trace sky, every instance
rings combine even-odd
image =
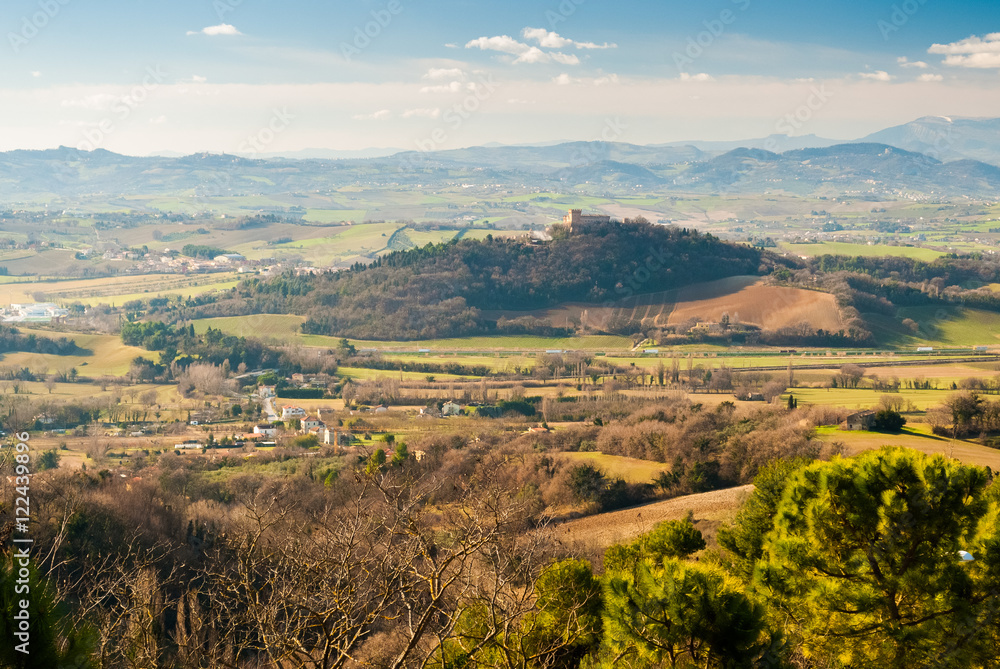
[[[104,149],[129,154],[218,152],[260,155],[314,149],[359,150],[374,147],[431,150],[495,143],[519,144],[598,139],[644,144],[699,140],[734,140],[786,134],[852,139],[926,115],[1000,117],[1000,3],[943,0],[710,0],[706,1],[508,0],[493,3],[476,0],[299,0],[5,0],[0,17],[0,150],[55,148]]]

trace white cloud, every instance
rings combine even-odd
[[[456,93],[460,91],[462,87],[462,83],[459,81],[453,81],[447,84],[434,85],[430,86],[425,86],[419,89],[419,93]]]
[[[73,99],[65,99],[60,102],[61,107],[74,107],[92,110],[101,110],[110,109],[111,105],[120,99],[120,96],[107,93],[96,93],[83,98]]]
[[[548,31],[543,28],[537,28],[525,27],[522,32],[522,37],[526,39],[536,41],[540,47],[546,48],[557,49],[564,48],[570,46],[580,49],[602,49],[617,48],[616,44],[605,43],[600,45],[592,42],[579,42],[563,37],[556,33]]]
[[[441,110],[438,108],[419,108],[415,109],[411,109],[407,110],[402,113],[402,118],[411,118],[415,117],[422,118],[438,118],[441,114]]]
[[[202,83],[206,83],[208,81],[206,77],[198,75],[193,75],[188,82],[198,84]]]
[[[909,61],[907,57],[904,56],[897,58],[897,63],[902,67],[906,68],[910,68],[927,69],[929,65],[925,62],[921,61]]]
[[[572,54],[566,54],[559,52],[546,52],[537,47],[520,42],[507,35],[502,35],[491,37],[481,37],[470,41],[466,44],[466,48],[477,48],[484,50],[496,51],[514,56],[513,64],[525,63],[532,64],[555,62],[566,65],[575,65],[580,63],[579,58]]]
[[[210,36],[217,36],[221,35],[228,36],[243,35],[234,25],[224,23],[218,25],[206,27],[199,31],[188,31],[187,35],[193,35],[202,34]]]
[[[945,56],[944,64],[949,66],[979,69],[1000,69],[1000,33],[990,33],[981,38],[977,36],[972,36],[960,41],[948,44],[934,44],[928,49],[928,53]]]
[[[939,74],[925,73],[918,76],[916,80],[923,82],[938,82],[943,81],[944,77]]]
[[[563,86],[572,84],[576,82],[570,75],[566,73],[562,73],[553,79],[552,82],[557,85]]]
[[[461,68],[430,68],[427,73],[423,75],[423,79],[434,80],[432,81],[451,79],[463,80],[466,78],[466,74]]]
[[[617,74],[610,74],[603,77],[597,78],[593,80],[593,85],[598,86],[608,85],[613,84],[619,84],[619,78]]]
[[[865,79],[877,81],[886,82],[890,81],[892,78],[887,72],[883,71],[875,71],[873,72],[867,72],[859,73],[859,77]]]
[[[38,78],[42,76],[42,73],[39,71],[32,71],[31,70],[30,75],[35,78]]]
[[[358,114],[353,116],[353,119],[358,120],[385,120],[391,118],[392,114],[388,109],[384,109],[368,114]]]
[[[710,75],[706,73],[699,73],[694,75],[687,73],[681,73],[679,79],[682,81],[686,81],[707,82],[714,81],[714,78]]]

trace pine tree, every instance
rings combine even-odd
[[[995,491],[988,491],[988,473],[981,468],[961,465],[940,455],[930,456],[907,449],[887,448],[850,458],[814,463],[791,476],[774,520],[774,529],[765,542],[756,580],[773,605],[794,621],[806,655],[841,666],[973,668],[995,658],[994,638],[1000,618],[1000,534],[997,523],[1000,508]],[[963,563],[958,551],[967,550],[976,560]]]

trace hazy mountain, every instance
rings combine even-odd
[[[543,172],[568,168],[577,168],[606,161],[639,165],[664,165],[698,161],[710,156],[704,152],[692,146],[665,147],[601,141],[589,142],[580,141],[546,145],[520,146],[481,146],[427,153],[406,152],[390,157],[387,162],[428,166],[487,166],[500,170],[517,170]]]
[[[675,148],[684,146],[693,148],[706,153],[723,153],[740,148],[763,149],[774,152],[781,152],[805,148],[822,148],[842,143],[846,140],[836,140],[819,137],[813,134],[798,136],[790,136],[775,134],[764,138],[732,141],[692,141],[668,143],[656,146]]]
[[[911,151],[922,153],[944,161],[970,159],[1000,165],[1000,118],[986,119],[932,116],[921,118],[906,124],[890,128],[874,133],[859,141],[887,144]]]
[[[565,142],[548,146],[484,146],[425,153],[412,151],[371,158],[252,158],[226,154],[202,153],[179,157],[132,157],[101,150],[84,152],[71,148],[0,153],[0,201],[21,202],[79,198],[112,201],[121,196],[169,194],[209,201],[211,197],[298,193],[336,189],[347,185],[368,184],[374,187],[405,188],[419,184],[426,188],[445,188],[458,182],[519,188],[529,184],[554,190],[579,187],[596,193],[632,191],[636,188],[680,191],[761,193],[782,191],[799,194],[893,196],[909,192],[938,196],[993,197],[1000,188],[1000,167],[963,156],[969,153],[1000,156],[1000,120],[924,119],[882,132],[902,144],[935,145],[934,131],[947,138],[945,159],[884,143],[859,142],[778,150],[749,146],[720,153],[707,151],[694,145],[646,146],[615,142]],[[776,147],[827,143],[831,140],[808,137],[750,141]]]
[[[799,194],[860,194],[884,195],[906,192],[916,192],[941,196],[967,195],[972,196],[985,196],[1000,189],[1000,168],[977,161],[964,160],[945,163],[923,154],[874,143],[852,143],[819,148],[801,149],[779,154],[761,150],[739,149],[694,165],[674,178],[674,185],[693,188],[746,193],[772,191],[786,191]]]

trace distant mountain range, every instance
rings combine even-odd
[[[914,152],[926,154],[944,161],[971,159],[1000,166],[1000,119],[959,117],[927,116],[902,125],[885,129],[857,139],[831,139],[813,135],[789,136],[777,134],[755,139],[724,141],[681,141],[638,147],[638,153],[659,149],[683,149],[693,156],[686,160],[700,160],[706,154],[720,154],[740,148],[763,149],[779,153],[799,149],[821,148],[850,143],[869,143],[884,144]],[[358,150],[309,149],[291,152],[260,154],[259,158],[326,159],[378,158],[406,152],[402,149],[378,147]],[[515,151],[511,155],[518,155],[516,150],[556,147],[575,147],[581,144],[603,144],[599,142],[576,142],[567,140],[529,144],[507,145],[493,143],[458,151],[469,152],[484,149],[502,149]],[[178,153],[162,152],[156,155],[171,157],[181,157]],[[620,159],[609,155],[607,159]]]
[[[102,150],[83,152],[70,148],[0,153],[0,202],[21,202],[67,198],[78,199],[167,194],[204,197],[313,192],[360,184],[375,187],[443,187],[456,182],[511,187],[572,188],[597,193],[616,193],[647,189],[666,192],[792,193],[802,195],[851,195],[878,197],[919,194],[935,197],[996,197],[1000,183],[1000,119],[926,117],[849,143],[812,136],[763,138],[740,143],[702,142],[646,146],[614,142],[569,142],[540,146],[488,146],[424,153],[412,151],[381,155],[344,158],[312,157],[313,151],[300,152],[302,157],[254,158],[208,153],[177,157],[129,157]]]

